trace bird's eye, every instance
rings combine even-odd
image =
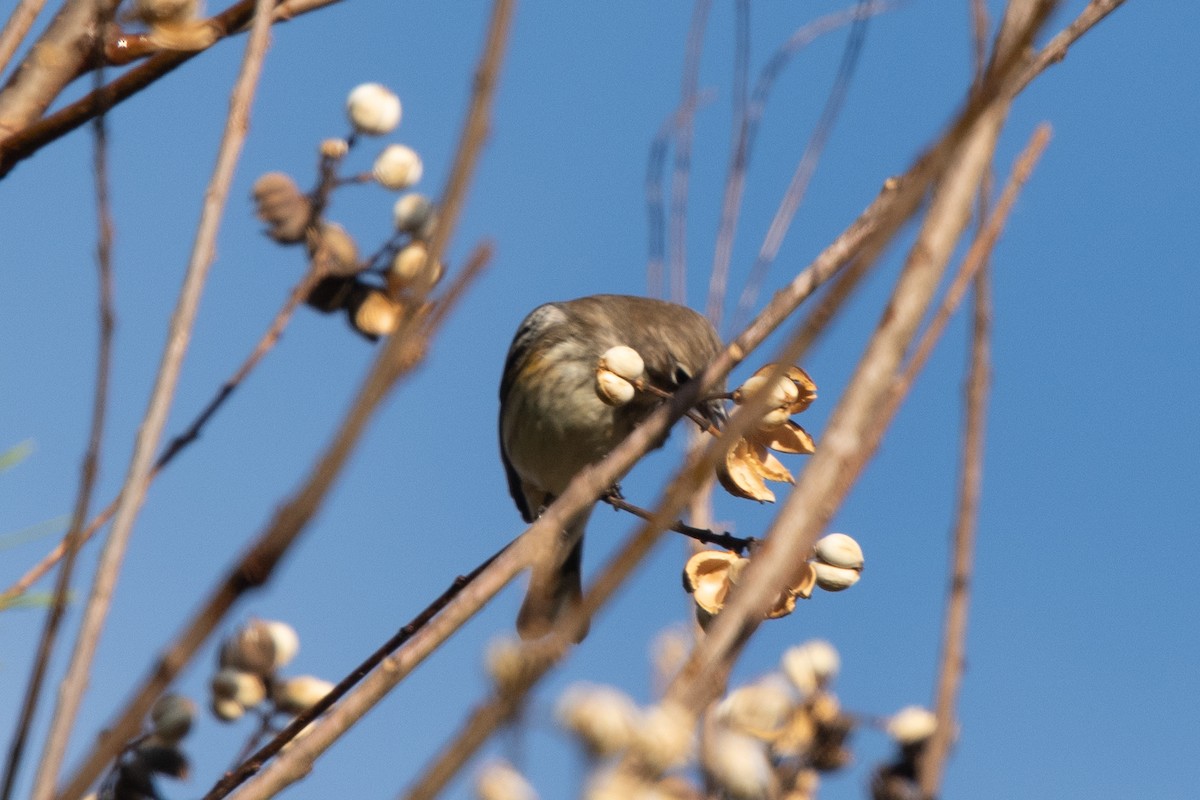
[[[676,386],[680,386],[692,379],[692,375],[686,367],[680,364],[676,364],[673,374],[673,380]]]

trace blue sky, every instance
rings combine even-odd
[[[1003,174],[1038,122],[1050,121],[1055,135],[995,250],[994,380],[960,743],[947,774],[946,797],[1192,797],[1198,784],[1197,597],[1189,577],[1198,566],[1197,427],[1187,398],[1196,396],[1198,207],[1196,7],[1130,1],[1018,99],[997,152]],[[495,243],[496,257],[436,343],[425,366],[387,402],[328,502],[269,588],[239,605],[228,626],[254,615],[289,620],[303,644],[292,671],[339,678],[440,591],[522,528],[497,460],[495,393],[506,347],[517,322],[537,303],[599,292],[645,292],[646,232],[643,180],[650,141],[677,101],[690,3],[520,4],[488,144],[449,260],[453,266],[483,237]],[[277,28],[169,429],[180,430],[243,358],[303,270],[298,255],[262,237],[248,187],[263,172],[283,169],[308,184],[320,139],[345,133],[343,97],[358,82],[383,81],[401,94],[405,118],[393,139],[417,148],[426,163],[422,189],[436,195],[448,171],[487,14],[485,3],[359,1],[328,9]],[[280,344],[191,449],[155,484],[136,529],[71,753],[79,755],[183,617],[301,479],[343,412],[375,352],[339,319],[301,310]],[[833,528],[853,534],[866,550],[867,572],[851,592],[818,595],[789,618],[764,626],[736,671],[745,680],[772,668],[787,646],[820,635],[844,656],[838,691],[846,708],[877,715],[931,698],[960,435],[965,328],[958,319]],[[1,448],[32,438],[36,453],[0,478],[0,532],[69,512],[85,438],[94,359],[94,225],[88,136],[78,132],[15,169],[0,192],[0,235],[7,258],[0,301]],[[123,105],[110,117],[119,325],[98,505],[112,497],[126,468],[191,242],[242,43],[228,41]],[[970,71],[968,4],[924,1],[874,19],[843,114],[769,280],[772,288],[792,277],[937,135],[960,100]],[[392,796],[405,786],[486,688],[480,658],[488,640],[510,630],[522,590],[511,587],[325,757],[290,797]],[[550,724],[552,698],[573,679],[614,682],[642,702],[650,699],[648,640],[691,613],[677,582],[684,546],[666,542],[537,696],[521,749],[542,797],[568,796],[582,766]],[[738,289],[824,100],[846,36],[843,30],[815,43],[779,79],[761,128],[732,268]],[[688,238],[690,304],[702,307],[728,151],[732,13],[715,4],[699,80],[714,98],[697,113]],[[821,392],[803,422],[818,438],[881,310],[901,255],[893,252],[805,364]],[[41,614],[20,610],[0,615],[0,720],[15,718]],[[207,716],[188,742],[196,778],[163,786],[168,797],[196,796],[232,759],[250,725],[223,727]],[[338,194],[330,212],[370,249],[388,233],[392,194],[368,185]],[[838,3],[755,3],[752,70],[794,29]],[[882,734],[863,730],[855,740],[856,766],[826,781],[823,799],[863,797],[866,770],[890,750]],[[598,510],[588,536],[587,569],[596,568],[632,526],[630,518]],[[677,445],[651,457],[622,484],[632,500],[650,503],[678,453]],[[743,535],[764,531],[773,509],[719,496],[715,514]],[[50,545],[47,539],[4,551],[0,579],[11,582]],[[183,675],[179,688],[201,699],[214,661],[209,651]],[[369,142],[350,161],[365,169],[380,143]],[[1055,31],[1084,5],[1074,1],[1054,19]],[[513,737],[500,737],[490,750],[513,752]]]

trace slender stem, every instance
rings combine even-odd
[[[81,476],[71,521],[63,541],[65,557],[57,578],[50,609],[47,615],[31,676],[5,767],[0,798],[11,798],[23,754],[36,712],[53,648],[65,610],[76,556],[83,542],[82,529],[87,517],[99,468],[99,459],[106,413],[115,317],[113,297],[113,269],[112,262],[113,222],[109,192],[107,136],[105,110],[101,108],[93,120],[93,167],[97,214],[98,320],[99,324],[96,373],[89,438],[81,469]],[[96,84],[103,83],[103,70],[96,70]],[[102,16],[105,10],[98,5],[97,13]],[[97,21],[97,27],[103,27],[102,18]]]
[[[45,0],[21,0],[9,17],[3,29],[0,33],[0,76],[5,71],[12,57],[24,39],[43,7]]]
[[[676,520],[666,527],[666,529],[679,533],[701,543],[715,545],[740,554],[750,551],[759,543],[754,537],[737,537],[727,533],[720,533],[707,529],[695,527]],[[617,509],[625,511],[647,521],[655,518],[653,512],[635,505],[613,494],[609,494],[601,498],[607,504]]]
[[[231,97],[229,113],[214,172],[208,188],[192,254],[172,321],[168,340],[148,406],[134,446],[134,453],[124,482],[110,535],[102,551],[93,586],[60,695],[33,791],[34,800],[48,800],[52,797],[66,746],[79,707],[132,529],[143,501],[156,450],[169,410],[207,274],[215,255],[215,241],[234,172],[248,129],[249,113],[269,40],[271,0],[257,0],[254,22],[241,69]],[[75,787],[80,796],[87,786]],[[87,783],[99,775],[99,768]]]

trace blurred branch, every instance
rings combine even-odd
[[[80,481],[70,524],[63,542],[66,555],[59,572],[29,681],[5,766],[0,798],[8,800],[12,795],[21,760],[38,706],[49,662],[67,604],[75,559],[83,541],[82,528],[87,518],[97,476],[106,413],[115,317],[113,298],[113,271],[112,262],[113,220],[109,193],[108,150],[105,109],[101,107],[93,120],[93,173],[97,212],[97,273],[98,337],[96,370],[89,438],[82,464]],[[103,70],[96,70],[95,81],[98,86],[103,82]],[[102,5],[96,3],[97,15],[104,15]],[[101,18],[96,21],[97,27],[103,27],[105,20]]]
[[[0,178],[6,175],[16,164],[32,155],[42,147],[83,125],[93,116],[97,101],[111,107],[117,105],[205,50],[159,52],[137,66],[128,70],[108,84],[40,119],[30,118],[18,124],[10,124],[8,137],[0,139]],[[218,42],[243,30],[253,14],[255,0],[241,0],[207,21]],[[283,0],[272,12],[273,21],[282,22],[341,0]],[[5,120],[0,116],[0,136],[4,131]]]
[[[987,278],[987,261],[1019,192],[1028,179],[1050,137],[1048,125],[1039,127],[1017,162],[993,213],[972,245],[964,261],[964,268],[947,294],[947,302],[961,300],[968,282],[975,282],[975,301],[970,368],[966,397],[967,418],[963,442],[963,460],[953,544],[953,559],[936,698],[937,729],[927,747],[920,765],[920,784],[923,797],[932,798],[937,794],[956,727],[955,708],[965,662],[965,644],[975,535],[982,478],[982,460],[986,406],[989,381],[990,295]],[[946,316],[940,313],[929,329],[936,336],[944,329]]]
[[[866,0],[859,0],[854,19],[836,76],[821,114],[767,231],[738,302],[734,324],[737,328],[754,305],[770,266],[777,256],[785,236],[803,199],[843,105],[861,53],[869,18],[867,11],[869,4]]]
[[[687,273],[686,242],[688,188],[690,174],[699,69],[707,20],[711,9],[711,0],[695,0],[687,41],[682,77],[680,111],[673,132],[675,158],[671,185],[670,242],[669,299],[681,304],[687,304]]]
[[[757,544],[758,540],[752,537],[737,537],[727,533],[720,533],[707,529],[694,527],[677,520],[664,527],[668,530],[679,533],[700,543],[714,545],[739,554],[745,554]],[[630,503],[619,497],[611,494],[601,498],[606,503],[616,509],[622,510],[647,521],[655,519],[653,512]]]
[[[1071,23],[1051,39],[1031,60],[1017,82],[1016,91],[1021,91],[1038,75],[1048,67],[1064,60],[1071,46],[1084,34],[1124,3],[1126,0],[1092,0]]]
[[[4,73],[12,57],[24,39],[43,7],[45,0],[21,0],[9,17],[3,29],[0,33],[0,76]]]
[[[91,666],[132,529],[143,501],[155,451],[167,418],[201,294],[215,253],[215,242],[233,174],[248,130],[250,108],[269,41],[271,0],[258,0],[241,70],[233,89],[224,133],[205,200],[190,261],[171,322],[169,335],[153,390],[134,447],[134,452],[120,495],[111,531],[102,551],[92,589],[59,698],[33,792],[34,800],[48,800],[53,794],[70,733],[86,686]],[[100,764],[95,775],[68,797],[82,795],[104,764]]]

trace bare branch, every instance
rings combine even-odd
[[[57,777],[83,693],[128,541],[143,500],[153,458],[168,413],[209,267],[215,255],[215,240],[234,171],[247,131],[250,108],[268,43],[271,0],[257,0],[253,30],[248,41],[242,68],[232,93],[230,109],[213,176],[208,189],[188,269],[171,324],[171,329],[151,398],[136,441],[133,456],[122,489],[110,535],[101,554],[97,572],[51,726],[33,792],[34,800],[47,800],[54,794]],[[77,791],[83,794],[86,784]]]
[[[6,69],[13,55],[17,50],[43,8],[45,0],[21,0],[9,17],[3,29],[0,33],[0,75]]]

